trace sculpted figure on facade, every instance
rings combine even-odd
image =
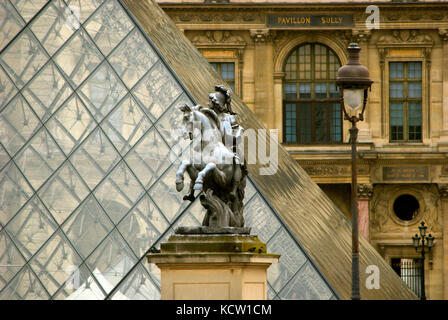
[[[196,192],[202,192],[200,199],[202,206],[207,210],[202,225],[206,227],[233,227],[240,228],[244,227],[243,207],[244,191],[246,183],[247,171],[241,146],[243,129],[236,120],[236,114],[231,108],[231,101],[230,92],[223,85],[215,86],[215,91],[209,95],[208,107],[183,105],[180,109],[183,113],[182,132],[184,138],[192,140],[190,158],[182,161],[176,174],[176,189],[180,192],[184,187],[184,173],[187,172],[191,180],[189,193],[184,196],[184,200],[194,201]]]

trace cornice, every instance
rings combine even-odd
[[[399,2],[358,2],[354,3],[348,1],[344,3],[329,3],[319,2],[297,3],[293,4],[289,3],[225,3],[221,4],[199,3],[157,3],[162,9],[173,10],[195,10],[199,9],[204,10],[206,9],[214,11],[218,9],[235,10],[260,10],[260,9],[279,12],[292,9],[303,10],[322,11],[330,9],[347,10],[356,10],[365,12],[366,6],[375,5],[384,10],[406,10],[410,9],[421,10],[421,9],[434,10],[444,9],[448,8],[448,3],[444,2],[427,2],[423,3]]]
[[[434,165],[448,165],[448,160],[434,159],[427,160],[413,159],[406,159],[405,161],[402,159],[366,159],[358,158],[357,161],[358,166],[365,166],[388,165],[403,165],[401,166],[416,165],[420,166],[427,165],[429,166]],[[328,166],[335,165],[346,165],[351,163],[351,159],[305,159],[295,158],[295,160],[303,166],[322,165]]]
[[[205,25],[210,24],[231,25],[238,24],[239,26],[259,24],[266,25],[266,16],[269,14],[316,14],[320,13],[325,14],[331,13],[338,14],[350,14],[354,16],[355,29],[365,29],[364,23],[368,15],[365,11],[365,6],[359,7],[354,4],[349,6],[338,4],[323,6],[316,6],[312,4],[307,5],[283,6],[279,5],[274,7],[238,5],[210,5],[188,4],[178,5],[162,5],[162,7],[169,16],[174,20],[177,25]],[[429,29],[433,29],[448,28],[448,2],[432,7],[424,5],[416,6],[407,6],[401,3],[400,6],[388,7],[380,6],[381,18],[381,29],[397,29],[397,24],[400,28]],[[359,30],[355,32],[354,36],[359,36],[361,41],[370,37],[370,33]]]

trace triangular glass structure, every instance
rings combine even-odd
[[[3,0],[0,6],[0,299],[160,299],[160,278],[156,268],[147,264],[145,255],[150,247],[157,247],[180,225],[200,225],[203,213],[199,202],[187,203],[175,189],[174,176],[179,160],[179,138],[171,134],[181,120],[178,106],[196,103],[121,1],[117,0]],[[246,225],[266,243],[270,251],[281,254],[280,262],[268,270],[268,298],[273,299],[335,299],[339,297],[253,181],[249,179],[246,190],[245,205]]]

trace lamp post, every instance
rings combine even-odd
[[[413,245],[417,252],[420,247],[421,251],[421,296],[421,300],[426,300],[425,289],[424,269],[425,253],[425,247],[428,247],[428,253],[431,249],[435,238],[430,234],[426,236],[426,231],[427,227],[423,221],[419,227],[420,238],[417,233],[412,239],[413,241]]]
[[[357,183],[357,165],[356,167],[358,129],[356,125],[358,121],[363,121],[368,94],[368,90],[373,82],[370,78],[368,69],[359,63],[359,51],[362,49],[355,43],[351,43],[347,49],[349,57],[347,64],[338,69],[336,80],[336,84],[341,90],[341,102],[344,115],[344,119],[350,121],[352,126],[349,130],[352,155],[351,156],[352,177],[351,188],[352,233],[352,287],[351,300],[360,300],[359,271],[359,246],[358,223]],[[360,107],[362,107],[361,112],[356,115]]]

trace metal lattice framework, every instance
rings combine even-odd
[[[203,213],[198,201],[188,204],[174,188],[175,171],[183,150],[188,147],[173,131],[181,119],[178,107],[185,103],[194,105],[195,101],[182,84],[121,1],[113,0],[5,0],[0,3],[0,273],[0,299],[160,299],[159,270],[146,264],[145,255],[150,247],[156,247],[169,236],[177,225],[200,225]],[[246,189],[245,204],[245,223],[267,244],[270,251],[281,254],[280,263],[271,267],[268,273],[268,298],[273,299],[338,299],[337,295],[267,200],[251,179]]]

